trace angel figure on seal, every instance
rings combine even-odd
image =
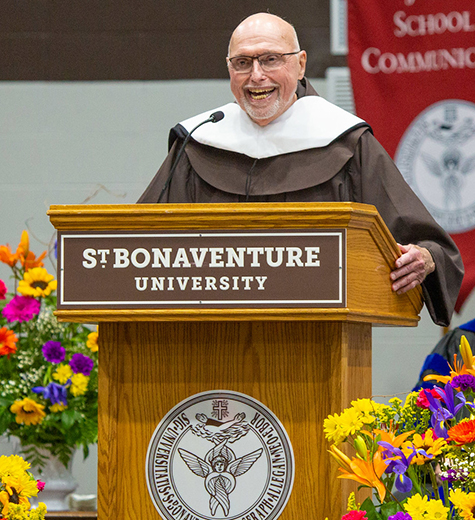
[[[222,442],[210,450],[206,455],[204,460],[192,453],[184,449],[180,448],[178,450],[181,457],[191,471],[198,476],[204,478],[204,485],[206,490],[210,496],[210,500],[209,504],[211,515],[215,516],[217,509],[221,507],[225,516],[229,516],[230,504],[229,496],[235,488],[236,484],[236,478],[247,472],[253,465],[261,455],[263,450],[261,448],[239,458],[236,458],[235,453],[227,446],[228,438]]]

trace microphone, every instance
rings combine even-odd
[[[208,118],[197,125],[189,132],[184,141],[180,149],[172,166],[168,177],[166,181],[158,198],[157,203],[159,203],[170,184],[176,168],[183,153],[187,144],[192,136],[193,132],[203,125],[210,122],[216,123],[222,120],[226,115],[221,111],[217,111],[212,113]]]

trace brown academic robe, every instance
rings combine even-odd
[[[325,147],[306,150],[258,160],[245,155],[218,149],[198,143],[191,139],[175,170],[172,181],[160,201],[178,203],[284,202],[357,202],[371,204],[376,207],[396,240],[402,244],[416,244],[430,250],[437,269],[427,277],[422,286],[426,305],[434,322],[443,326],[449,325],[463,276],[463,265],[457,248],[451,238],[435,221],[405,181],[392,160],[375,138],[367,125],[358,125]],[[171,132],[171,151],[138,203],[156,203],[187,132],[178,124]],[[317,94],[304,78],[297,92],[298,96]]]

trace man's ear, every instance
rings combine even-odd
[[[301,79],[304,77],[306,68],[307,56],[306,51],[302,50],[304,51],[301,51],[298,57],[299,57],[299,68],[300,66],[299,75],[299,79]]]

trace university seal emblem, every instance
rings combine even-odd
[[[395,162],[406,180],[439,224],[450,233],[460,233],[475,228],[475,104],[461,100],[444,100],[430,106],[418,115],[405,132],[398,146]]]
[[[286,504],[291,492],[294,474],[294,462],[291,444],[281,423],[269,409],[255,399],[240,393],[228,391],[213,391],[194,395],[180,403],[169,412],[156,428],[149,445],[146,464],[147,483],[150,496],[157,510],[164,519],[171,520],[225,519],[234,520],[270,520],[278,517]]]

